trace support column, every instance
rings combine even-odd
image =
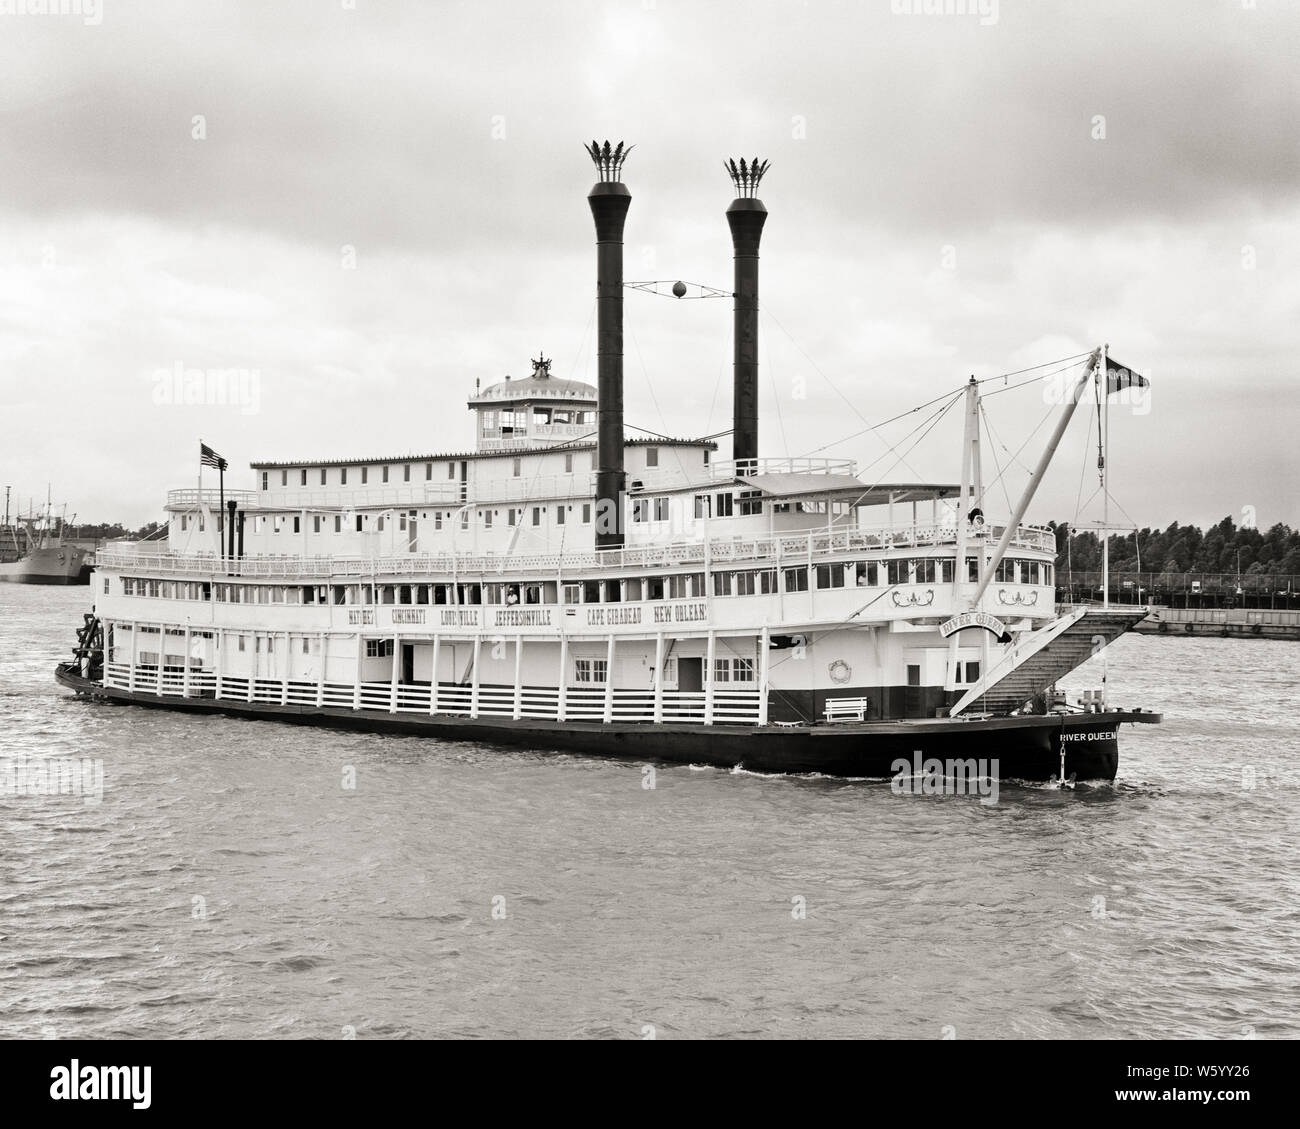
[[[435,634],[433,641],[429,712],[431,716],[438,712],[439,687],[439,666],[441,637]]]
[[[517,635],[515,643],[514,697],[513,708],[513,718],[517,720],[522,717],[522,653],[523,639],[522,635]]]
[[[159,637],[158,661],[156,675],[156,694],[162,697],[164,689],[163,680],[164,675],[165,653],[166,625],[161,623],[158,625]]]
[[[470,708],[470,718],[477,718],[479,713],[480,673],[481,634],[475,634],[473,642],[471,691]]]
[[[660,631],[656,636],[655,659],[655,676],[653,688],[653,721],[661,724],[663,720],[664,660],[664,634]]]
[[[326,634],[322,632],[318,635],[319,645],[319,669],[316,698],[316,704],[319,709],[324,703],[324,694],[326,678],[327,640]]]
[[[707,636],[705,671],[705,707],[704,724],[709,725],[713,724],[713,719],[716,681],[714,668],[716,648],[716,633],[711,629]]]
[[[560,638],[560,647],[559,670],[557,705],[557,720],[562,721],[566,720],[567,714],[567,677],[568,643],[567,636],[562,634]]]
[[[253,633],[254,649],[251,655],[251,667],[247,681],[246,694],[246,700],[251,703],[254,699],[254,686],[259,664],[258,659],[259,654],[260,638],[259,634]]]
[[[613,722],[614,686],[615,638],[612,633],[608,636],[607,645],[605,695],[604,693],[603,719],[606,724]]]
[[[393,651],[390,680],[390,692],[389,713],[396,713],[398,705],[398,693],[399,665],[401,657],[401,641],[399,636],[395,635],[392,640],[393,646]]]
[[[219,700],[223,699],[222,680],[224,674],[226,641],[226,634],[224,630],[218,628],[215,634],[216,652],[214,666],[214,699]]]
[[[135,691],[137,660],[137,642],[140,626],[137,620],[131,622],[131,644],[129,660],[128,689],[131,693]]]
[[[770,670],[770,628],[765,624],[759,637],[760,654],[759,659],[759,682],[758,725],[766,726],[768,722],[769,674]]]
[[[184,633],[184,644],[182,687],[182,695],[186,698],[190,697],[191,682],[190,665],[190,653],[192,642],[192,629],[187,622]]]
[[[281,705],[287,705],[288,699],[290,663],[292,662],[292,636],[287,630],[284,634],[284,648],[281,683]]]
[[[353,694],[353,710],[360,710],[361,704],[362,666],[365,655],[365,638],[359,631],[357,637],[357,655],[355,667]],[[322,654],[321,661],[323,671],[324,656]]]

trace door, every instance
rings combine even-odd
[[[408,551],[413,553],[417,551],[418,542],[417,531],[417,521],[412,511],[412,515],[408,518]]]
[[[678,656],[677,665],[678,690],[682,692],[703,692],[703,659],[699,657],[684,657]]]
[[[407,686],[414,682],[414,645],[403,643],[402,647],[401,668],[401,682]]]
[[[921,669],[919,664],[908,664],[906,668],[907,674],[907,681],[904,706],[905,716],[913,718],[921,716],[922,712]]]

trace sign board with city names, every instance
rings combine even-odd
[[[974,611],[969,611],[955,616],[940,625],[941,635],[946,638],[961,630],[969,628],[981,628],[989,631],[1001,640],[1008,634],[1004,624],[989,613]]]

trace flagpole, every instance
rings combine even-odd
[[[1109,396],[1108,343],[1101,346],[1101,363],[1103,402],[1103,442],[1102,474],[1103,514],[1103,609],[1109,609],[1109,491],[1108,486],[1109,464]]]
[[[198,474],[198,493],[196,503],[196,520],[201,526],[203,515],[202,482],[202,470],[203,464],[202,453],[203,443],[200,438],[201,450],[200,462]],[[200,536],[198,542],[201,553],[204,540]]]
[[[227,567],[224,524],[225,518],[224,493],[224,459],[218,458],[219,482],[219,493],[220,505],[218,521],[218,528],[221,544],[222,571],[225,572]]]

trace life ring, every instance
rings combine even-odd
[[[1193,634],[1195,630],[1195,625],[1189,622],[1184,625],[1185,633],[1189,634]]]

